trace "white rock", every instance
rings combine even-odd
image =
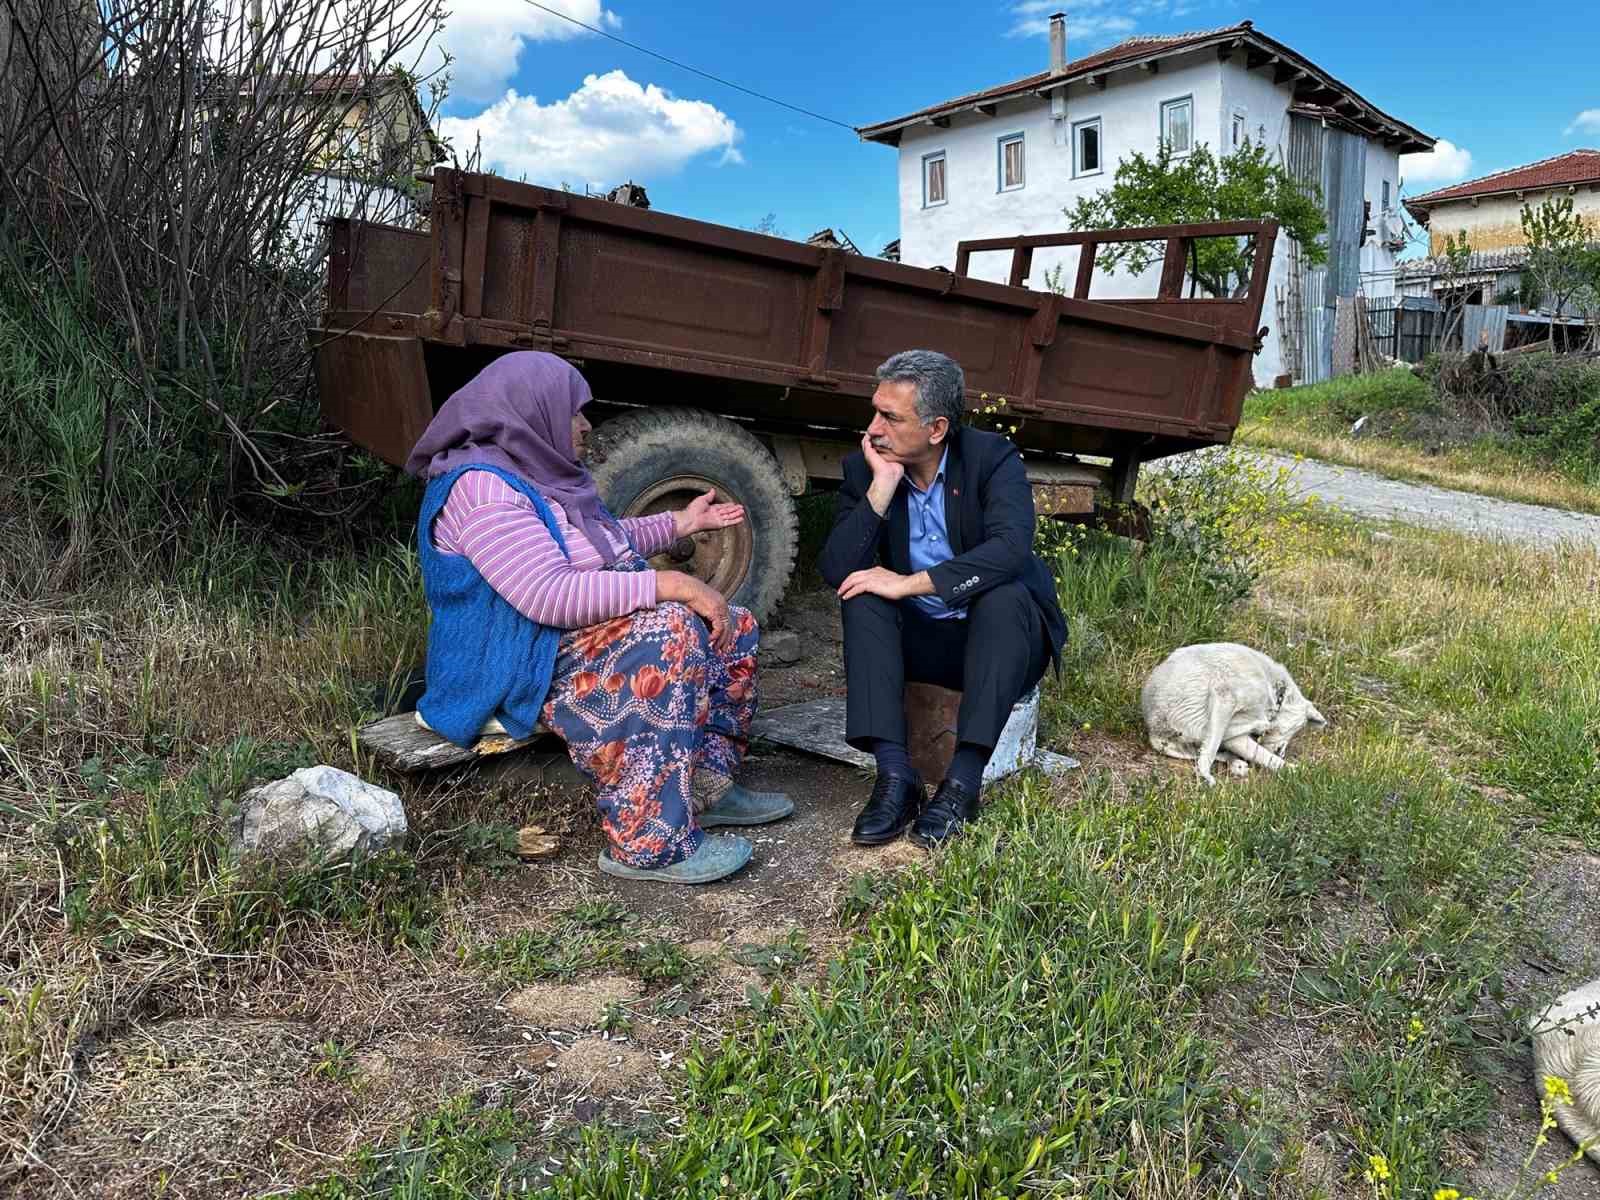
[[[352,774],[325,764],[297,770],[287,777],[252,789],[242,797],[234,832],[234,850],[239,855],[313,853],[327,860],[379,850],[404,836],[408,826],[398,794],[369,784]]]

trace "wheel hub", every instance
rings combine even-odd
[[[754,555],[754,541],[748,519],[731,528],[701,532],[677,540],[665,551],[649,560],[655,569],[680,570],[699,578],[725,596],[732,596],[748,577]],[[647,516],[666,511],[678,511],[707,490],[716,489],[719,502],[743,503],[742,499],[717,482],[698,475],[681,475],[668,478],[650,486],[629,504],[622,515],[629,517]]]

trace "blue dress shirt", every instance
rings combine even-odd
[[[907,489],[909,533],[909,555],[913,574],[951,560],[954,556],[948,537],[945,507],[945,472],[948,456],[948,447],[942,456],[935,478],[926,490],[917,487],[907,474],[903,481]],[[911,597],[924,614],[935,619],[964,619],[967,615],[964,609],[952,609],[937,595]]]

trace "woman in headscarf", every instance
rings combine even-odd
[[[582,461],[590,389],[575,367],[553,354],[515,351],[495,360],[440,408],[411,455],[406,470],[427,481],[417,539],[431,615],[425,692],[418,706],[418,722],[465,747],[487,730],[527,738],[540,721],[565,739],[572,761],[595,783],[608,846],[598,857],[601,871],[620,876],[686,883],[708,882],[735,872],[750,858],[750,843],[737,835],[704,833],[705,826],[761,824],[787,815],[794,807],[785,794],[750,792],[731,780],[744,755],[756,701],[757,625],[751,614],[687,573],[650,570],[645,561],[685,535],[740,523],[744,510],[705,493],[679,512],[618,520],[606,510]]]

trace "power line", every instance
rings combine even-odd
[[[530,6],[639,52],[724,86],[812,118],[855,132],[852,125],[770,96],[679,61],[590,25],[535,0],[523,0]]]

